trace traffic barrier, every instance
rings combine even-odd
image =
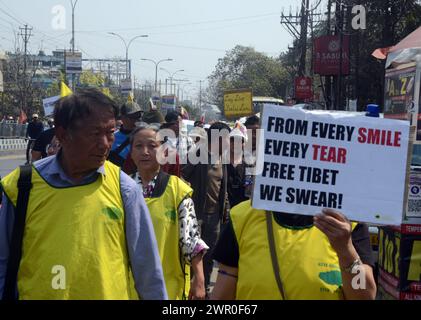
[[[27,129],[28,124],[9,123],[7,122],[0,122],[0,138],[14,138],[25,137]]]
[[[27,140],[25,139],[0,139],[0,151],[15,150],[26,150],[27,146]]]

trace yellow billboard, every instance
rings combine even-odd
[[[226,118],[237,118],[254,114],[253,109],[253,105],[252,98],[253,96],[252,89],[241,89],[237,90],[224,91],[224,114]]]

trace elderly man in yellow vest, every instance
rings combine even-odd
[[[58,154],[33,163],[31,177],[32,183],[26,213],[21,256],[17,276],[15,298],[24,299],[131,299],[134,285],[139,296],[144,299],[166,299],[167,295],[153,227],[148,210],[141,193],[134,181],[106,159],[113,143],[116,121],[117,107],[112,100],[97,90],[87,89],[61,99],[55,109],[56,138],[60,141],[61,149]],[[14,226],[18,195],[17,182],[21,171],[17,169],[1,181],[5,194],[3,206],[0,212],[0,296],[10,298],[10,262],[18,250],[10,245]],[[63,277],[56,281],[60,273]]]
[[[353,299],[374,299],[377,291],[372,269],[374,262],[372,258],[367,225],[349,222],[342,213],[329,209],[324,209],[322,214],[311,216],[296,215],[253,209],[250,201],[245,201],[234,207],[231,212],[231,220],[222,233],[213,255],[214,259],[219,262],[219,272],[212,296],[213,299],[234,299],[247,300],[251,299],[284,300],[330,300]]]

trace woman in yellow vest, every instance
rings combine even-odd
[[[202,259],[208,247],[201,238],[191,197],[192,189],[178,177],[170,175],[160,170],[160,165],[157,159],[157,152],[162,143],[158,138],[158,128],[150,125],[137,128],[133,133],[131,140],[131,156],[137,167],[138,171],[134,177],[135,181],[141,186],[146,203],[150,212],[156,236],[164,274],[165,281],[169,299],[205,299],[204,279]],[[189,271],[191,265],[194,275],[191,280],[191,289]]]
[[[219,262],[218,277],[212,295],[212,299],[256,299],[277,300],[282,299],[297,300],[375,299],[376,287],[372,268],[374,264],[369,241],[368,226],[361,224],[351,223],[339,212],[329,209],[324,209],[321,214],[314,217],[262,211],[252,208],[250,201],[245,201],[231,209],[231,220],[222,233],[212,257]]]

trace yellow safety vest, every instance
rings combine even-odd
[[[281,226],[275,222],[272,214],[273,229],[281,278],[287,300],[336,300],[343,299],[342,280],[338,256],[331,246],[327,237],[316,227],[291,229]],[[238,205],[232,209],[231,216],[233,227],[239,248],[238,279],[236,293],[236,299],[243,300],[255,299],[276,300],[281,300],[282,298],[277,285],[271,258],[268,239],[265,211],[252,208],[249,200]],[[354,229],[356,224],[352,224]]]
[[[18,276],[19,299],[131,299],[129,286],[131,274],[129,267],[125,236],[125,217],[123,203],[120,191],[120,168],[107,161],[105,165],[106,176],[100,175],[95,182],[86,185],[58,188],[49,185],[33,167],[32,174],[32,187],[29,200],[23,242],[23,251]],[[18,190],[17,185],[20,170],[18,168],[2,180],[2,184],[8,197],[16,208]]]
[[[145,200],[151,215],[161,260],[166,287],[169,299],[174,300],[186,299],[189,293],[190,283],[189,266],[184,264],[184,257],[181,256],[179,245],[179,223],[178,208],[184,198],[192,196],[192,189],[184,182],[176,176],[170,176],[169,180],[164,192],[160,197],[152,198],[146,198]]]

